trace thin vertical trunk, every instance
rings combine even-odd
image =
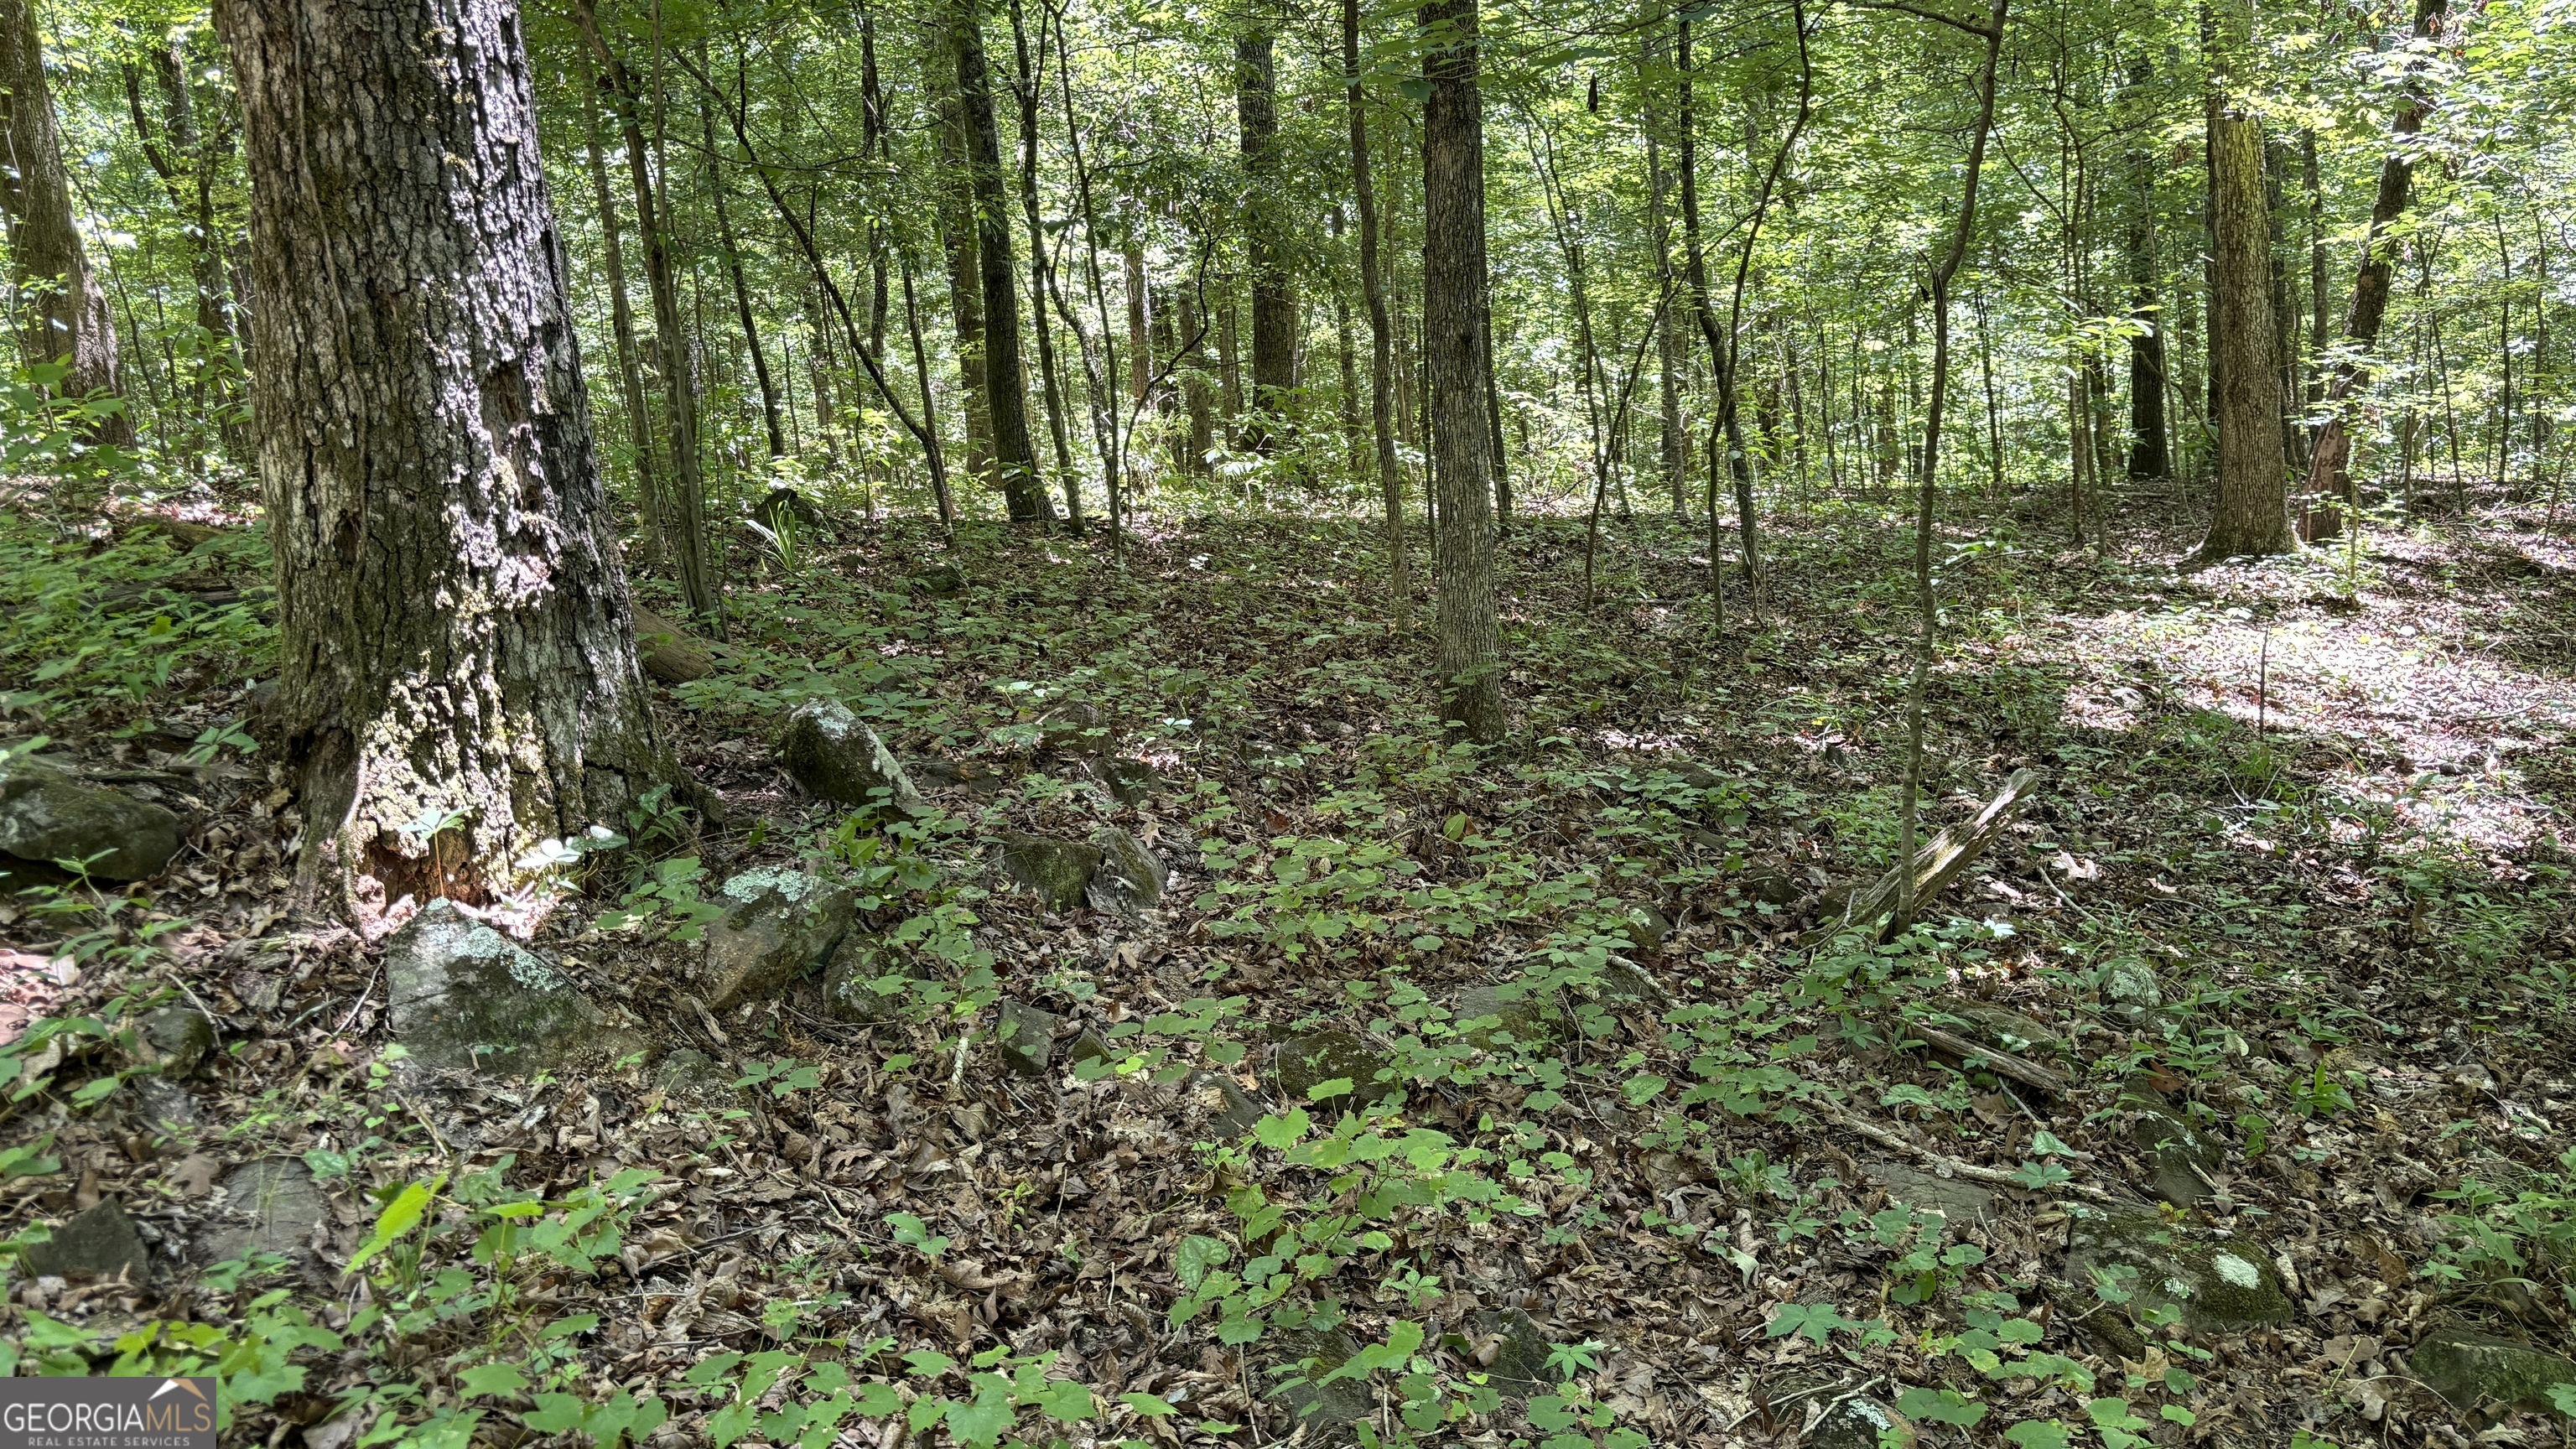
[[[1038,154],[1042,77],[1035,72],[1021,0],[1011,0],[1010,13],[1017,66],[1014,93],[1017,104],[1021,145],[1018,175],[1020,201],[1030,249],[1030,318],[1036,341],[1043,400],[1053,454],[1065,499],[1069,529],[1079,536],[1083,528],[1079,480],[1072,465],[1067,423],[1047,303],[1052,262],[1046,244],[1038,192]]]
[[[1438,687],[1442,717],[1471,742],[1496,744],[1508,731],[1493,567],[1495,539],[1488,483],[1491,439],[1482,351],[1489,282],[1486,256],[1477,0],[1430,0],[1417,11],[1429,88],[1423,120],[1424,259],[1423,264],[1424,359],[1431,395],[1435,487],[1439,490]]]
[[[725,184],[717,152],[710,106],[703,89],[697,101],[707,168],[707,180],[717,226],[720,256],[726,271],[737,316],[751,360],[760,397],[770,457],[784,457],[787,451],[778,393],[759,334],[743,266],[726,199]]]
[[[935,394],[925,346],[910,257],[907,251],[898,262],[907,328],[920,391],[927,452],[931,461],[935,503],[944,534],[953,538],[955,522],[954,500],[939,462]]]
[[[952,16],[950,34],[967,143],[974,229],[984,310],[985,382],[994,453],[1008,516],[1013,523],[1053,522],[1055,510],[1040,478],[1029,426],[1010,219],[988,63],[977,2],[965,0]]]
[[[1192,289],[1184,288],[1177,295],[1178,331],[1190,343],[1182,361],[1181,389],[1187,418],[1184,470],[1194,476],[1207,476],[1212,472],[1209,456],[1214,447],[1215,434],[1211,388],[1207,378],[1203,325]]]
[[[1684,347],[1680,309],[1666,305],[1657,319],[1658,413],[1658,458],[1674,519],[1687,517],[1686,477],[1689,448],[1681,414],[1680,385]],[[1659,139],[1660,121],[1654,107],[1655,82],[1666,65],[1666,44],[1660,23],[1646,27],[1641,92],[1646,99],[1645,134],[1649,189],[1649,229],[1659,294],[1669,298],[1679,285],[1673,264],[1670,207],[1671,176],[1664,166]]]
[[[891,171],[885,96],[876,56],[876,33],[873,9],[865,0],[859,2],[861,52],[862,162]],[[885,226],[872,216],[867,229],[870,283],[866,351],[871,359],[882,360],[890,305],[890,255]]]
[[[33,0],[0,0],[0,139],[8,148],[0,160],[0,216],[5,219],[20,315],[22,354],[30,364],[67,363],[68,369],[54,389],[64,396],[117,395],[122,389],[115,324],[106,293],[86,257],[77,228]],[[131,446],[135,436],[131,420],[120,410],[102,415],[89,425],[92,438],[101,443]]]
[[[1114,391],[1110,382],[1118,367],[1100,252],[1100,225],[1091,173],[1085,157],[1070,84],[1071,64],[1062,13],[1049,5],[1057,61],[1058,91],[1083,225],[1087,262],[1086,277],[1099,330],[1099,356],[1057,288],[1057,305],[1076,334],[1086,366],[1086,395],[1102,460],[1113,558],[1123,565],[1125,536],[1124,487],[1125,435],[1117,420]]]
[[[2170,475],[2171,462],[2164,420],[2164,318],[2159,308],[2155,207],[2156,164],[2152,153],[2142,149],[2128,156],[2132,193],[2126,251],[2132,315],[2138,326],[2129,343],[2130,448],[2126,470],[2132,479],[2161,479]],[[2144,91],[2150,78],[2144,61],[2132,67],[2131,89]]]
[[[1337,268],[1333,280],[1333,305],[1339,376],[1337,416],[1343,435],[1348,466],[1354,479],[1362,475],[1366,466],[1366,444],[1360,427],[1356,356],[1348,289]],[[1330,232],[1338,254],[1345,229],[1343,208],[1335,206],[1330,213]],[[1198,421],[1193,413],[1193,429]]]
[[[1127,328],[1130,352],[1129,387],[1131,408],[1144,406],[1154,370],[1152,362],[1152,289],[1148,275],[1141,231],[1131,226],[1123,252]]]
[[[1246,401],[1239,346],[1239,307],[1231,278],[1226,278],[1220,292],[1218,329],[1220,380],[1223,405],[1226,442],[1230,452],[1243,449]]]
[[[647,563],[659,565],[665,550],[664,508],[657,472],[631,305],[627,289],[620,222],[599,135],[596,75],[587,51],[579,53],[583,91],[585,140],[597,214],[602,231],[605,273],[610,293],[612,330],[645,537]]]
[[[943,249],[956,345],[968,474],[989,484],[995,480],[993,433],[989,403],[984,307],[972,181],[972,151],[963,99],[955,84],[953,67],[944,74],[933,64],[929,87],[934,94],[941,175],[936,179],[938,233]]]
[[[1411,583],[1403,520],[1403,479],[1396,454],[1392,417],[1396,381],[1392,351],[1393,329],[1379,253],[1381,227],[1371,172],[1364,85],[1359,68],[1359,0],[1341,0],[1341,42],[1361,274],[1371,333],[1370,408],[1374,455],[1384,503],[1384,535],[1389,565],[1389,583],[1398,631],[1410,630]]]
[[[1248,447],[1266,457],[1277,451],[1288,421],[1290,396],[1294,388],[1297,313],[1284,238],[1288,227],[1280,196],[1273,36],[1266,28],[1247,31],[1236,41],[1236,82],[1241,151],[1249,196],[1244,229],[1251,279],[1253,395],[1250,401]]]

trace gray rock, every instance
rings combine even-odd
[[[2106,1274],[2127,1280],[2130,1311],[2178,1307],[2192,1332],[2224,1334],[2291,1319],[2293,1308],[2266,1251],[2249,1240],[2172,1223],[2153,1213],[2105,1213],[2073,1205],[2065,1276],[2083,1291]]]
[[[852,948],[839,951],[820,984],[824,1011],[835,1020],[864,1025],[877,1025],[895,1021],[904,1014],[908,984],[918,979],[899,959],[890,959],[881,953]]]
[[[1267,1113],[1266,1106],[1246,1092],[1231,1077],[1218,1073],[1198,1072],[1189,1077],[1189,1087],[1200,1115],[1219,1130],[1223,1139],[1230,1140],[1247,1134]],[[1079,1053],[1083,1046],[1078,1039],[1073,1052]]]
[[[1879,1399],[1865,1395],[1839,1399],[1799,1438],[1800,1449],[1912,1449],[1921,1443],[1920,1431],[1910,1420]]]
[[[1016,1001],[1006,999],[1000,1003],[997,1019],[995,1041],[1004,1064],[1015,1072],[1034,1077],[1044,1077],[1050,1074],[1053,1065],[1054,1039],[1059,1020],[1054,1014]]]
[[[1304,1427],[1306,1444],[1316,1446],[1350,1445],[1357,1442],[1355,1425],[1370,1418],[1376,1410],[1375,1393],[1365,1378],[1347,1378],[1328,1383],[1319,1382],[1358,1352],[1358,1344],[1344,1331],[1307,1328],[1274,1328],[1261,1340],[1272,1361],[1272,1376],[1302,1375],[1303,1380],[1275,1389],[1272,1395],[1289,1410],[1292,1425]]]
[[[159,874],[180,847],[179,818],[170,811],[112,788],[84,782],[68,773],[26,758],[0,768],[0,851],[30,862],[50,863],[60,860],[83,862],[89,875],[110,880],[143,880]]]
[[[2161,986],[2155,973],[2142,959],[2122,956],[2106,964],[2100,976],[2100,994],[2106,1003],[2139,1011],[2152,1009],[2162,1005]]]
[[[295,1261],[310,1262],[310,1242],[326,1218],[326,1205],[305,1164],[294,1158],[273,1158],[248,1163],[231,1171],[222,1182],[227,1207],[248,1222],[216,1230],[204,1241],[203,1261],[214,1263],[248,1258],[252,1253],[273,1253]]]
[[[131,1220],[116,1200],[108,1198],[52,1230],[49,1241],[26,1248],[21,1262],[26,1276],[122,1278],[139,1285],[147,1281],[150,1263],[148,1251]]]
[[[697,974],[698,994],[712,1010],[723,1010],[744,1000],[767,994],[830,962],[851,928],[856,896],[847,885],[794,868],[766,867],[739,873],[724,882],[714,900],[728,909],[725,916],[706,930]]]
[[[2544,1412],[2552,1410],[2551,1386],[2576,1382],[2576,1362],[2525,1343],[2447,1325],[2428,1332],[2408,1355],[2408,1364],[2419,1379],[2462,1413],[2508,1409]]]
[[[1789,876],[1775,869],[1757,866],[1747,871],[1733,883],[1738,893],[1757,902],[1777,907],[1785,907],[1796,902],[1804,894],[1798,883]]]
[[[809,699],[789,714],[775,745],[781,763],[800,786],[820,799],[853,806],[887,803],[912,806],[922,799],[903,767],[876,732],[836,699]]]
[[[204,1013],[190,1006],[166,1004],[143,1015],[140,1024],[143,1040],[150,1046],[163,1078],[178,1079],[194,1076],[216,1044],[212,1023]]]
[[[1038,895],[1049,910],[1061,914],[1080,905],[1105,856],[1100,848],[1078,842],[1013,832],[996,837],[996,861],[1004,877],[1014,885]]]
[[[2152,1157],[2152,1189],[2159,1199],[2178,1208],[2190,1208],[2216,1191],[2208,1176],[2225,1161],[2221,1150],[2180,1115],[2157,1107],[2141,1111],[2132,1129],[2133,1140]]]
[[[1115,757],[1106,757],[1094,762],[1094,773],[1103,786],[1120,805],[1132,807],[1143,802],[1159,782],[1160,776],[1153,767],[1137,760]]]
[[[1352,1085],[1348,1095],[1324,1099],[1329,1109],[1366,1106],[1395,1095],[1402,1088],[1399,1082],[1379,1080],[1379,1074],[1392,1066],[1391,1055],[1365,1038],[1347,1030],[1327,1028],[1291,1038],[1278,1048],[1277,1077],[1281,1094],[1293,1105],[1307,1104],[1312,1087],[1346,1078]]]
[[[1084,755],[1094,754],[1108,742],[1108,731],[1098,710],[1082,701],[1070,701],[1047,711],[1038,721],[1042,748],[1050,753]]]
[[[127,1082],[132,1114],[145,1131],[163,1137],[177,1135],[198,1124],[199,1114],[194,1095],[177,1083],[158,1076],[138,1075]]]
[[[1993,1221],[1994,1192],[1957,1179],[1945,1179],[1917,1169],[1893,1163],[1862,1163],[1863,1174],[1870,1182],[1883,1188],[1891,1201],[1923,1211],[1940,1212],[1951,1227],[1962,1228]]]
[[[683,1047],[666,1055],[654,1070],[652,1085],[669,1099],[687,1102],[733,1104],[742,1100],[743,1091],[733,1085],[738,1075],[700,1049]]]
[[[1077,1034],[1066,1050],[1066,1061],[1068,1068],[1090,1061],[1110,1061],[1118,1059],[1118,1054],[1094,1027],[1085,1026]]]
[[[1164,867],[1129,831],[1113,826],[1100,828],[1091,839],[1102,857],[1086,889],[1086,899],[1095,910],[1133,917],[1160,905],[1168,875]]]
[[[1461,1035],[1478,1049],[1490,1052],[1506,1051],[1516,1047],[1539,1047],[1557,1039],[1562,1030],[1562,1013],[1549,1001],[1526,994],[1506,1001],[1502,988],[1494,985],[1474,985],[1461,990],[1451,1009]]]
[[[913,576],[915,585],[924,594],[943,597],[956,594],[966,588],[967,576],[957,564],[945,561],[936,561],[926,565]]]
[[[1605,963],[1593,992],[1601,1004],[1614,1010],[1637,1006],[1658,1014],[1674,1005],[1672,995],[1655,976],[1633,961],[1614,955]]]
[[[492,928],[461,914],[446,900],[434,900],[389,939],[385,949],[393,1032],[415,1061],[431,1068],[489,1070],[524,1075],[579,1059],[620,1053],[628,1043],[562,972]]]
[[[1477,1357],[1482,1358],[1481,1344],[1491,1339],[1494,1352],[1483,1368],[1495,1386],[1507,1392],[1522,1392],[1554,1386],[1559,1381],[1548,1365],[1552,1346],[1543,1330],[1527,1312],[1519,1308],[1479,1309],[1466,1320],[1480,1346]]]
[[[1632,948],[1642,952],[1652,952],[1659,949],[1673,930],[1672,922],[1654,906],[1642,903],[1626,905],[1622,913],[1624,933]]]

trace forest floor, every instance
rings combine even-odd
[[[2576,549],[2524,522],[2371,534],[2364,549],[2177,574],[2183,532],[2123,529],[2105,554],[2012,519],[1963,522],[1942,563],[1946,642],[1929,697],[1925,828],[1962,823],[2023,767],[2037,779],[2014,824],[1891,945],[1815,929],[1895,859],[1912,595],[1901,528],[1861,510],[1774,521],[1767,610],[1712,639],[1694,532],[1658,518],[1606,523],[1588,612],[1580,520],[1522,519],[1502,550],[1512,742],[1488,753],[1446,747],[1427,704],[1428,635],[1391,630],[1373,529],[1341,520],[1160,519],[1126,540],[931,533],[910,522],[741,568],[716,672],[662,693],[677,753],[727,809],[636,820],[642,863],[598,867],[534,943],[638,1038],[619,1062],[525,1080],[441,1075],[400,1060],[381,948],[292,899],[273,762],[222,731],[248,712],[244,557],[139,543],[44,553],[56,641],[102,630],[85,663],[45,677],[22,642],[0,730],[182,811],[190,843],[143,900],[40,881],[0,913],[9,1109],[0,1232],[121,1201],[150,1251],[143,1284],[15,1274],[0,1332],[51,1371],[212,1363],[234,1397],[234,1441],[332,1448],[447,1432],[505,1445],[633,1431],[658,1443],[1132,1440],[1198,1444],[1415,1438],[1470,1443],[1774,1445],[1968,1444],[2544,1444],[2576,1285],[2567,812],[2576,806]],[[698,890],[750,867],[804,863],[864,883],[854,945],[885,1009],[853,1012],[803,981],[713,1014],[670,986]],[[780,712],[813,693],[842,697],[908,762],[928,805],[856,821],[798,791],[770,747]],[[1157,906],[1052,911],[989,865],[1006,832],[1075,840],[1124,828],[1170,868]],[[201,602],[161,601],[205,662],[139,688],[98,673],[148,645],[75,602],[118,580],[185,578]],[[172,998],[211,1015],[217,1050],[184,1077],[120,1026]]]

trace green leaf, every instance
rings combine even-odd
[[[2018,1423],[2004,1431],[2005,1440],[2021,1449],[2069,1449],[2071,1441],[2069,1431],[2063,1423],[2054,1419]]]
[[[1177,1411],[1175,1407],[1152,1393],[1131,1392],[1121,1395],[1121,1401],[1139,1416],[1151,1418],[1160,1418],[1174,1415]]]
[[[1900,1413],[1917,1420],[1951,1425],[1964,1428],[1976,1425],[1987,1415],[1988,1406],[1974,1400],[1954,1389],[1917,1387],[1906,1389],[1898,1398],[1896,1407]]]
[[[431,1204],[435,1193],[445,1184],[446,1176],[443,1172],[427,1183],[415,1182],[407,1186],[380,1213],[371,1239],[351,1259],[345,1270],[353,1273],[386,1249],[421,1221]]]
[[[1285,1116],[1274,1114],[1266,1115],[1255,1124],[1254,1136],[1263,1146],[1282,1151],[1304,1137],[1311,1128],[1311,1120],[1303,1108],[1292,1108]]]
[[[488,1363],[464,1370],[458,1376],[459,1382],[468,1397],[494,1396],[499,1397],[517,1396],[526,1389],[528,1381],[518,1365],[506,1363]]]
[[[1330,1097],[1350,1094],[1353,1090],[1353,1080],[1345,1076],[1316,1083],[1307,1089],[1306,1095],[1309,1100],[1320,1101]]]

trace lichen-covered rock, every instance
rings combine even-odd
[[[2225,1156],[2218,1146],[2179,1115],[2165,1110],[2152,1108],[2141,1112],[2132,1130],[2133,1140],[2151,1155],[2153,1191],[2160,1200],[2179,1208],[2190,1208],[2216,1191],[2208,1176],[2222,1165]]]
[[[657,1065],[652,1078],[652,1085],[669,1100],[704,1105],[733,1105],[743,1100],[743,1090],[734,1085],[738,1075],[703,1051],[688,1046],[671,1052]]]
[[[1919,1429],[1905,1416],[1879,1399],[1864,1394],[1838,1398],[1799,1440],[1801,1449],[1913,1449],[1922,1442]]]
[[[1042,748],[1053,754],[1089,755],[1097,752],[1108,743],[1109,731],[1099,711],[1083,701],[1069,701],[1046,712],[1038,721]]]
[[[2120,957],[2106,964],[2100,976],[2100,994],[2107,1004],[2142,1012],[2162,1005],[2162,991],[2157,976],[2144,960],[2134,957]]]
[[[1117,757],[1105,757],[1093,763],[1094,775],[1119,805],[1134,806],[1143,802],[1159,782],[1159,774],[1153,767],[1141,761]]]
[[[1101,859],[1086,889],[1086,899],[1095,910],[1133,917],[1160,905],[1168,875],[1163,865],[1129,831],[1113,826],[1100,828],[1092,838],[1092,844],[1100,850]]]
[[[2054,1028],[2023,1013],[1989,1003],[1951,1000],[1937,1003],[1937,1008],[1957,1023],[1953,1029],[1970,1038],[2022,1057],[2063,1056],[2067,1048],[2062,1035]]]
[[[1012,884],[1036,894],[1051,912],[1064,913],[1083,903],[1087,891],[1105,856],[1099,847],[1079,842],[1012,832],[996,837],[996,861],[1003,876]]]
[[[1633,961],[1614,955],[1605,964],[1591,992],[1602,1005],[1615,1011],[1633,1007],[1657,1014],[1673,1006],[1672,994],[1655,976]]]
[[[781,763],[800,786],[819,798],[854,807],[883,803],[912,806],[922,799],[903,767],[876,732],[837,700],[817,698],[805,701],[788,715],[775,745]]]
[[[1358,1352],[1358,1343],[1343,1331],[1302,1328],[1276,1328],[1262,1336],[1262,1349],[1271,1362],[1270,1376],[1273,1381],[1292,1376],[1301,1379],[1278,1389],[1275,1400],[1287,1408],[1291,1425],[1304,1428],[1305,1443],[1319,1448],[1357,1443],[1356,1425],[1370,1418],[1376,1409],[1374,1389],[1364,1377],[1322,1382]]]
[[[2081,1291],[2108,1278],[2130,1294],[2131,1311],[2179,1307],[2186,1326],[2196,1333],[2227,1333],[2291,1319],[2293,1307],[2266,1252],[2249,1240],[2169,1222],[2153,1213],[2105,1213],[2073,1206],[2065,1276]]]
[[[415,1061],[433,1068],[483,1070],[525,1075],[581,1059],[618,1055],[630,1044],[557,968],[490,927],[461,914],[448,900],[434,900],[388,939],[385,950],[393,1032]]]
[[[1277,1077],[1282,1095],[1294,1106],[1321,1099],[1334,1108],[1366,1106],[1396,1094],[1402,1084],[1379,1077],[1392,1066],[1392,1057],[1384,1050],[1355,1032],[1329,1027],[1294,1037],[1278,1047]],[[1314,1088],[1338,1081],[1348,1081],[1348,1092],[1317,1099],[1310,1095]]]
[[[237,1221],[210,1234],[203,1242],[200,1258],[209,1263],[246,1259],[253,1253],[270,1253],[309,1263],[311,1238],[326,1218],[326,1207],[305,1163],[288,1157],[250,1162],[232,1170],[222,1182],[224,1206]]]
[[[1622,932],[1634,950],[1652,952],[1658,950],[1669,937],[1673,929],[1672,922],[1659,910],[1650,904],[1632,903],[1624,906],[1622,913]]]
[[[1550,1002],[1518,988],[1494,985],[1474,985],[1461,990],[1452,1007],[1452,1019],[1462,1037],[1482,1051],[1495,1052],[1542,1046],[1557,1039],[1563,1026],[1562,1013]]]
[[[1864,1177],[1885,1190],[1890,1200],[1923,1211],[1939,1212],[1951,1228],[1960,1229],[1992,1221],[1995,1193],[1961,1180],[1947,1179],[1907,1166],[1882,1162],[1861,1164]]]
[[[1470,1315],[1467,1322],[1472,1331],[1473,1357],[1501,1390],[1523,1392],[1557,1383],[1557,1376],[1550,1372],[1549,1359],[1553,1348],[1544,1331],[1528,1313],[1520,1308],[1480,1309]]]
[[[849,931],[855,912],[855,894],[847,885],[798,869],[765,866],[726,879],[714,899],[727,913],[706,929],[697,969],[698,995],[715,1011],[773,991],[829,963]]]
[[[1053,1063],[1055,1034],[1060,1020],[1053,1013],[1006,998],[999,1006],[995,1035],[996,1045],[1005,1067],[1032,1078],[1050,1075]]]
[[[923,594],[941,597],[957,594],[967,586],[967,576],[957,564],[947,561],[934,561],[923,566],[913,577],[914,586]]]
[[[124,881],[147,879],[160,873],[180,846],[179,818],[168,810],[109,787],[88,783],[55,768],[23,758],[0,767],[0,852],[31,862],[78,861],[91,877]]]
[[[212,1021],[201,1011],[186,1005],[166,1005],[144,1014],[140,1023],[143,1040],[150,1047],[162,1077],[176,1079],[194,1076],[215,1045]]]
[[[918,979],[902,962],[881,952],[850,946],[836,953],[821,982],[822,1009],[835,1020],[873,1026],[900,1018],[910,983]]]
[[[48,1241],[25,1248],[21,1264],[24,1276],[88,1277],[110,1279],[122,1276],[138,1286],[147,1280],[150,1263],[148,1251],[131,1220],[116,1199],[106,1199],[52,1230]]]
[[[2512,1409],[2544,1413],[2554,1407],[2550,1390],[2557,1384],[2576,1384],[2576,1362],[2526,1343],[2453,1327],[2440,1327],[2425,1335],[2407,1357],[2414,1374],[2460,1412]]]

